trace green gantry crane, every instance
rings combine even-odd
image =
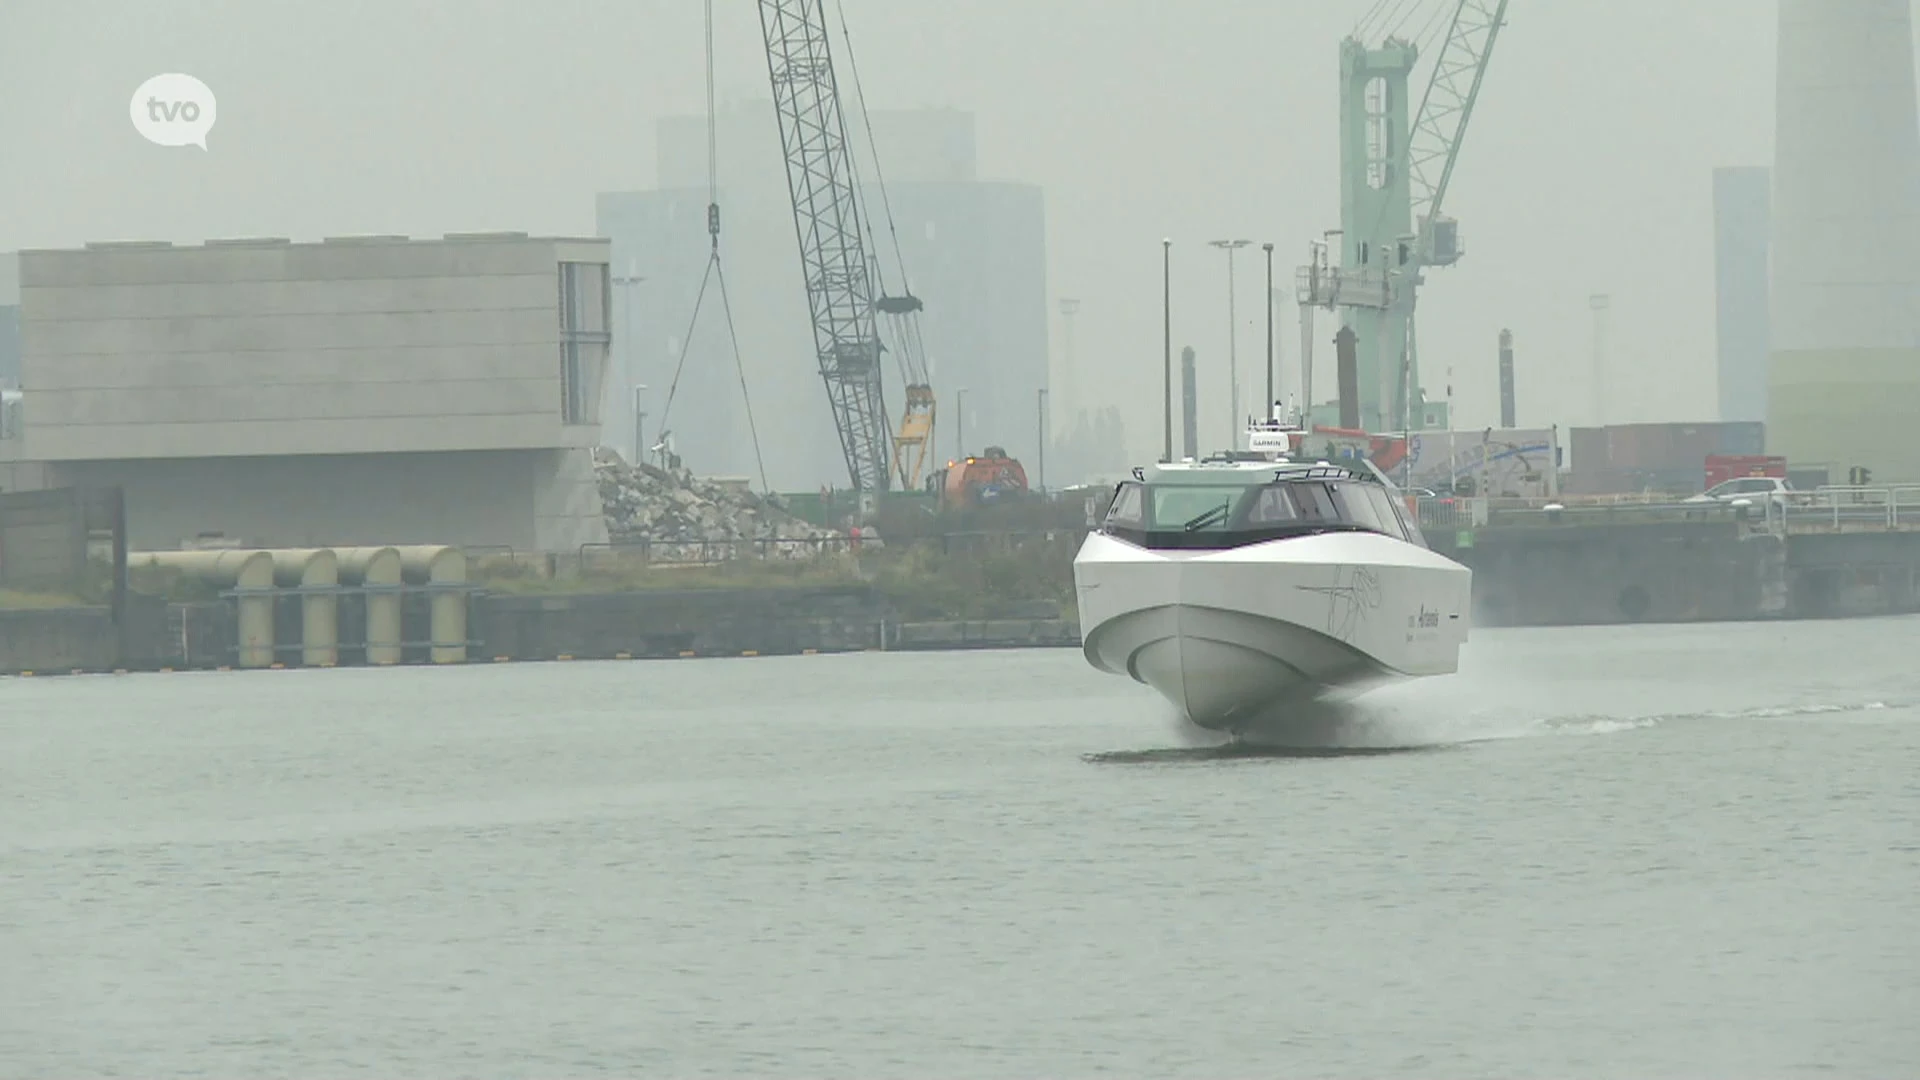
[[[1419,54],[1416,44],[1394,35],[1372,48],[1355,36],[1342,42],[1341,154],[1342,228],[1310,246],[1309,263],[1299,271],[1298,296],[1302,311],[1303,390],[1309,412],[1312,406],[1311,370],[1313,309],[1337,310],[1356,336],[1361,425],[1374,432],[1443,428],[1451,424],[1443,403],[1427,404],[1419,379],[1415,315],[1418,289],[1428,268],[1454,266],[1465,253],[1456,222],[1442,212],[1460,151],[1508,6],[1508,0],[1448,0],[1455,8],[1418,112],[1410,114],[1409,83]],[[1339,265],[1332,264],[1332,246],[1339,243]]]

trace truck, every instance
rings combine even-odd
[[[1789,479],[1787,458],[1781,456],[1759,455],[1710,455],[1705,458],[1705,489],[1712,489],[1730,480],[1743,477],[1768,477],[1783,480]]]
[[[1408,491],[1428,490],[1447,495],[1480,495],[1509,498],[1550,498],[1559,495],[1559,442],[1554,429],[1488,429],[1452,432],[1434,431],[1405,434],[1383,434],[1317,425],[1302,441],[1300,452],[1330,460],[1365,458]]]

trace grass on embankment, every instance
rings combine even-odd
[[[13,610],[44,610],[88,606],[88,601],[80,596],[66,593],[36,592],[0,589],[0,611]]]

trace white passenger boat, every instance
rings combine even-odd
[[[1238,734],[1272,710],[1311,699],[1346,698],[1392,681],[1454,673],[1469,629],[1471,570],[1427,548],[1414,512],[1389,479],[1367,462],[1295,461],[1296,430],[1273,421],[1250,424],[1248,451],[1138,468],[1118,488],[1105,520],[1083,543],[1074,568],[1085,657],[1097,669],[1151,685],[1200,727]]]

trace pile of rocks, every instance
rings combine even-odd
[[[792,516],[778,494],[758,495],[749,489],[698,479],[684,468],[664,469],[645,462],[628,465],[617,452],[602,448],[594,455],[598,484],[610,538],[616,543],[651,542],[677,544],[737,543],[744,547],[755,546],[747,542],[767,542],[781,548],[806,549],[835,543],[843,537]]]

